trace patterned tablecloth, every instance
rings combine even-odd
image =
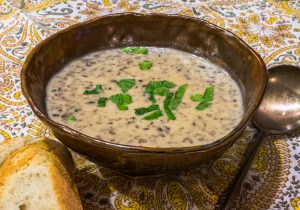
[[[102,15],[110,13],[133,11],[143,13],[175,13],[202,18],[236,33],[250,45],[262,56],[268,67],[284,63],[296,65],[300,65],[300,0],[283,1],[277,0],[225,0],[207,1],[179,0],[175,1],[167,0],[98,0],[84,1],[74,0],[70,1],[60,0],[0,0],[0,142],[18,136],[51,136],[48,130],[33,114],[22,95],[20,87],[20,70],[26,57],[34,46],[48,36],[73,24]],[[85,209],[181,209],[213,209],[220,194],[232,178],[238,168],[241,157],[256,131],[249,127],[231,149],[220,158],[187,171],[183,171],[177,174],[160,177],[132,178],[119,175],[107,169],[96,165],[74,154],[77,168],[77,181],[80,194]],[[298,131],[290,135],[273,137],[266,139],[256,155],[255,159],[244,186],[238,209],[300,209],[300,140]]]

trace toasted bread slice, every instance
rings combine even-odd
[[[12,138],[14,139],[10,139],[3,141],[5,142],[0,142],[0,166],[1,166],[5,159],[13,152],[23,146],[29,143],[31,143],[36,140],[41,140],[41,138],[34,139],[26,138]]]
[[[75,185],[73,184],[74,164],[71,156],[68,150],[60,143],[53,140],[47,140],[37,141],[22,147],[9,155],[0,168],[0,209],[5,210],[81,210],[82,206]]]

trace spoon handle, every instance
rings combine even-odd
[[[240,167],[237,173],[229,185],[223,192],[219,198],[215,209],[218,210],[227,210],[231,208],[236,207],[233,199],[237,196],[235,195],[241,194],[241,190],[243,185],[244,180],[250,167],[256,153],[260,145],[263,140],[267,135],[265,131],[261,130],[262,131],[259,131],[253,142],[249,147],[250,147],[246,152],[244,157],[241,162]]]

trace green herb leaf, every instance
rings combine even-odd
[[[172,88],[176,86],[177,85],[173,83],[165,80],[161,81],[150,82],[147,84],[144,92],[147,93],[152,94],[155,89],[160,88],[164,88],[162,87],[168,88]]]
[[[159,105],[155,104],[152,105],[148,106],[150,107],[144,107],[135,109],[135,114],[138,115],[143,115],[143,114],[157,110],[161,110],[160,109]]]
[[[82,109],[79,108],[75,108],[74,112],[78,112]]]
[[[169,93],[169,89],[165,87],[160,87],[153,90],[153,95],[156,95],[165,96]]]
[[[151,69],[150,68],[153,66],[153,62],[147,60],[143,60],[145,61],[139,63],[139,66],[140,70],[146,71]]]
[[[144,47],[125,47],[127,48],[123,48],[122,51],[126,53],[142,54],[147,55],[148,53],[148,49]]]
[[[200,102],[196,107],[197,110],[203,110],[208,108],[212,103],[212,101],[214,97],[214,86],[211,86],[207,87],[203,95],[202,99],[200,99]]]
[[[124,93],[128,92],[131,88],[135,86],[135,79],[123,79],[119,81],[118,80],[117,84],[121,89],[123,93]]]
[[[176,86],[176,84],[172,82],[170,82],[166,80],[162,81],[163,86],[168,88],[172,88]]]
[[[85,95],[98,94],[102,92],[103,91],[102,86],[103,85],[95,85],[97,86],[93,89],[89,90],[86,90],[82,93]]]
[[[186,84],[179,86],[176,92],[175,93],[174,97],[170,104],[170,108],[173,110],[175,110],[178,106],[182,100],[183,97],[187,88],[187,84]]]
[[[192,95],[190,98],[192,101],[197,102],[201,102],[199,101],[203,100],[203,96],[202,95],[197,93],[197,94]]]
[[[149,101],[153,102],[151,103],[154,104],[156,103],[156,100],[153,94],[150,94],[149,98],[148,96]]]
[[[109,98],[112,102],[116,104],[120,111],[121,110],[128,110],[128,106],[126,106],[132,103],[132,97],[130,95],[124,94],[116,94],[111,96],[109,97],[111,98]]]
[[[207,87],[203,96],[203,100],[206,101],[212,101],[214,96],[214,86],[211,86]]]
[[[169,92],[169,89],[174,87],[177,85],[173,83],[166,80],[162,80],[164,81],[157,81],[153,82],[153,81],[148,83],[145,88],[145,91],[143,92],[150,94],[149,98],[148,98],[153,104],[156,103],[156,99],[155,99],[154,95],[166,96]]]
[[[204,110],[208,108],[208,107],[212,104],[208,102],[204,102],[199,104],[196,106],[196,109],[202,111],[200,110]]]
[[[163,116],[163,115],[162,111],[156,111],[144,117],[143,119],[148,120],[153,120],[158,118],[162,116]]]
[[[97,106],[98,107],[105,107],[106,106],[106,102],[108,99],[109,98],[101,97],[98,99]]]
[[[67,118],[67,121],[76,121],[77,119],[72,113],[71,115],[67,116],[66,120]]]
[[[152,94],[154,89],[155,89],[155,84],[157,83],[153,82],[150,82],[146,85],[145,90],[144,92],[147,93]]]
[[[176,118],[171,109],[170,108],[170,104],[173,98],[174,94],[174,93],[169,92],[164,101],[164,111],[165,111],[167,116],[169,120],[175,120]]]
[[[123,104],[127,104],[125,105],[130,104],[132,103],[132,97],[129,95],[123,95]]]
[[[123,104],[118,107],[120,109],[118,110],[124,111],[128,110],[128,106]]]

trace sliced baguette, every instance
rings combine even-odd
[[[82,210],[82,206],[75,186],[73,180],[74,170],[74,164],[71,156],[68,150],[60,143],[53,140],[44,140],[35,142],[22,147],[8,156],[0,168],[0,210]]]
[[[19,148],[23,146],[36,140],[41,140],[41,138],[35,139],[34,140],[29,138],[14,138],[6,140],[4,142],[0,142],[0,166],[1,166],[5,159],[13,152]]]

